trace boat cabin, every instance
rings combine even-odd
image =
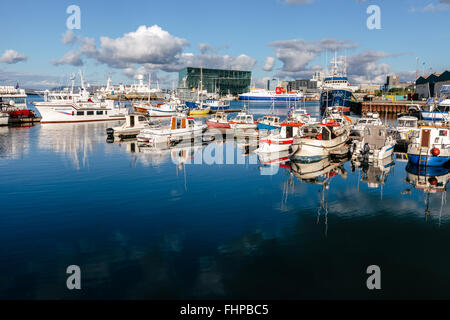
[[[171,119],[171,124],[170,128],[171,130],[184,129],[194,127],[195,124],[194,119],[193,117],[187,117],[173,116]]]
[[[280,121],[280,117],[276,116],[272,116],[271,115],[267,116],[264,116],[261,121],[261,122],[265,123],[269,123],[276,126],[279,125]]]
[[[405,117],[400,117],[398,120],[397,127],[402,128],[417,128],[418,126],[418,119],[415,117],[407,116],[403,116]]]
[[[233,120],[233,122],[242,123],[253,123],[253,115],[244,113],[239,113]]]
[[[128,114],[130,115],[126,115],[126,126],[130,128],[144,124],[148,122],[148,120],[146,116],[141,114]]]
[[[302,127],[301,133],[303,138],[307,138],[321,140],[331,140],[337,137],[337,136],[332,126],[320,125],[315,125],[311,126],[306,126]]]
[[[387,131],[385,127],[383,126],[368,126],[364,128],[364,133],[363,144],[367,143],[369,146],[371,151],[372,150],[379,150],[385,146],[386,145]]]

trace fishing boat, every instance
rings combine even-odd
[[[203,102],[205,107],[209,107],[210,109],[215,111],[220,110],[228,110],[230,107],[230,103],[219,99],[208,99]],[[200,107],[202,103],[199,101],[195,101],[197,102],[186,102],[186,106],[191,109],[199,108]]]
[[[348,114],[352,111],[356,113],[360,110],[361,103],[357,101],[356,97],[354,96],[352,91],[347,89],[330,89],[322,91],[320,99],[320,109],[323,114],[329,108],[334,108],[343,113]]]
[[[254,120],[253,115],[249,113],[249,112],[244,105],[243,110],[237,114],[235,118],[234,118],[229,121],[231,129],[245,129],[243,130],[250,129],[255,129],[257,128],[257,124]]]
[[[359,137],[363,136],[365,128],[368,126],[380,126],[384,125],[380,118],[378,113],[376,113],[368,112],[353,125],[350,136],[359,136]]]
[[[207,126],[212,128],[227,129],[231,128],[230,124],[227,118],[227,115],[223,112],[218,112],[211,117],[211,118],[206,121]]]
[[[394,149],[396,143],[392,136],[388,134],[386,127],[383,125],[365,125],[361,141],[357,141],[355,140],[352,146],[352,158],[361,161],[368,162],[372,162],[384,159],[392,156]]]
[[[268,131],[281,129],[279,128],[281,128],[280,116],[269,115],[265,115],[267,116],[263,116],[263,118],[257,121],[257,126],[258,130],[268,130]]]
[[[294,141],[292,145],[293,152],[292,157],[295,161],[306,162],[316,162],[321,160],[330,156],[332,152],[338,151],[343,148],[347,141],[349,136],[349,127],[339,123],[333,119],[329,119],[328,122],[302,126],[298,135],[294,137]]]
[[[207,128],[207,126],[195,121],[193,117],[189,117],[185,115],[172,116],[169,126],[167,127],[160,124],[153,128],[143,129],[137,136],[137,142],[144,144],[172,144],[181,142],[184,140],[191,139],[202,134]]]
[[[189,110],[189,115],[192,116],[204,116],[209,114],[210,112],[210,108],[208,107],[206,107],[202,104],[201,103],[198,107],[193,109]]]
[[[105,100],[100,97],[91,96],[85,87],[82,73],[80,71],[81,85],[78,95],[73,93],[73,83],[72,86],[72,91],[63,93],[59,92],[46,92],[44,98],[44,102],[35,102],[34,105],[39,112],[42,118],[40,123],[68,123],[83,122],[104,121],[125,120],[125,116],[128,112],[127,107],[116,106],[113,100]]]
[[[294,141],[295,136],[301,135],[300,128],[307,124],[312,124],[316,122],[316,119],[311,117],[304,109],[296,108],[292,108],[287,117],[285,121],[280,124],[280,131],[270,132],[268,136],[262,137],[259,142],[259,148],[255,152],[260,154],[267,153],[276,153],[285,151],[289,151]]]
[[[409,141],[414,132],[418,132],[419,130],[418,125],[418,121],[419,121],[417,117],[409,116],[403,116],[399,118],[398,118],[396,127],[393,132],[396,132],[398,141],[399,140],[405,141]]]
[[[409,162],[415,164],[422,166],[442,166],[450,164],[450,123],[431,123],[419,123],[419,131],[418,135],[413,137],[410,142],[407,153]]]
[[[355,113],[360,110],[361,104],[355,97],[353,93],[356,87],[350,85],[347,75],[345,61],[338,59],[335,52],[335,57],[331,60],[328,75],[323,82],[323,86],[320,98],[320,109],[322,113],[326,112],[328,108],[332,108],[333,107],[346,114],[349,114],[352,109]]]
[[[119,140],[126,139],[135,138],[143,129],[155,127],[157,124],[150,124],[148,117],[144,114],[133,114],[135,113],[126,115],[126,122],[121,126],[106,129],[107,136],[112,136],[116,139],[121,139]]]

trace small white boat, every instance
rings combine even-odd
[[[109,136],[113,135],[115,139],[124,139],[135,138],[139,134],[141,130],[148,128],[156,127],[156,124],[150,124],[148,117],[144,114],[127,114],[126,117],[126,122],[121,126],[116,127],[112,128],[108,128],[106,131]]]
[[[410,138],[416,134],[419,130],[418,125],[418,121],[419,121],[417,117],[409,116],[403,116],[399,118],[398,117],[397,126],[394,130],[396,137],[398,141],[409,142]]]
[[[379,114],[377,113],[368,112],[368,113],[356,122],[352,128],[351,133],[352,136],[362,136],[364,133],[365,128],[368,126],[382,126],[383,124],[380,118],[379,119]]]
[[[349,129],[346,125],[340,124],[332,119],[328,123],[324,123],[301,126],[300,134],[295,137],[292,147],[293,151],[292,158],[297,161],[304,162],[316,162],[329,157],[332,152],[341,149],[347,141],[349,136]]]
[[[355,141],[352,148],[353,149],[352,156],[353,159],[357,159],[361,161],[365,161],[370,163],[375,161],[384,159],[388,157],[392,156],[396,142],[391,135],[389,135],[384,125],[380,125],[374,126],[365,126],[363,134],[363,137],[361,141]]]
[[[237,114],[237,116],[229,121],[230,125],[232,129],[255,129],[257,128],[257,124],[254,120],[253,115],[248,112],[246,109],[243,110]]]
[[[196,122],[193,117],[189,117],[185,115],[176,115],[171,118],[169,126],[167,127],[160,124],[153,128],[144,129],[138,134],[137,139],[139,143],[152,145],[159,144],[173,144],[181,142],[188,139],[192,139],[202,134],[207,129],[206,125]]]
[[[218,112],[211,117],[211,118],[206,121],[207,126],[213,128],[223,129],[227,129],[231,128],[229,122],[227,118],[227,115],[223,112]]]

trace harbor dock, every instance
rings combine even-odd
[[[399,102],[399,101],[395,102],[389,101],[365,101],[361,103],[361,110],[351,110],[357,114],[363,114],[370,111],[372,112],[376,112],[380,114],[390,114],[407,113],[410,107],[415,106],[419,106],[421,107],[427,104],[423,101],[403,101]]]
[[[25,118],[25,117],[23,118],[10,118],[9,120],[9,124],[15,125],[20,124],[29,124],[40,123],[40,122],[42,118],[40,117],[29,117]]]

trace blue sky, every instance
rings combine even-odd
[[[107,1],[5,1],[0,5],[2,38],[0,46],[0,84],[14,84],[18,80],[22,86],[41,87],[67,83],[68,75],[82,68],[92,84],[103,84],[109,74],[115,82],[133,82],[137,75],[150,72],[166,87],[171,87],[173,79],[177,79],[177,70],[187,65],[247,69],[252,70],[255,82],[268,77],[276,77],[284,79],[309,78],[313,71],[324,69],[327,55],[329,59],[337,47],[339,55],[346,55],[350,79],[354,82],[381,82],[387,74],[396,73],[404,80],[415,79],[416,57],[420,57],[420,72],[440,72],[450,68],[449,52],[450,46],[450,0],[339,0],[239,0],[217,1],[213,0],[173,1]],[[81,10],[81,29],[67,34],[66,20],[70,16],[65,12],[69,5],[78,5]],[[371,5],[378,5],[381,11],[381,30],[369,30],[365,24],[369,15],[365,10]],[[69,41],[62,42],[64,33]]]

